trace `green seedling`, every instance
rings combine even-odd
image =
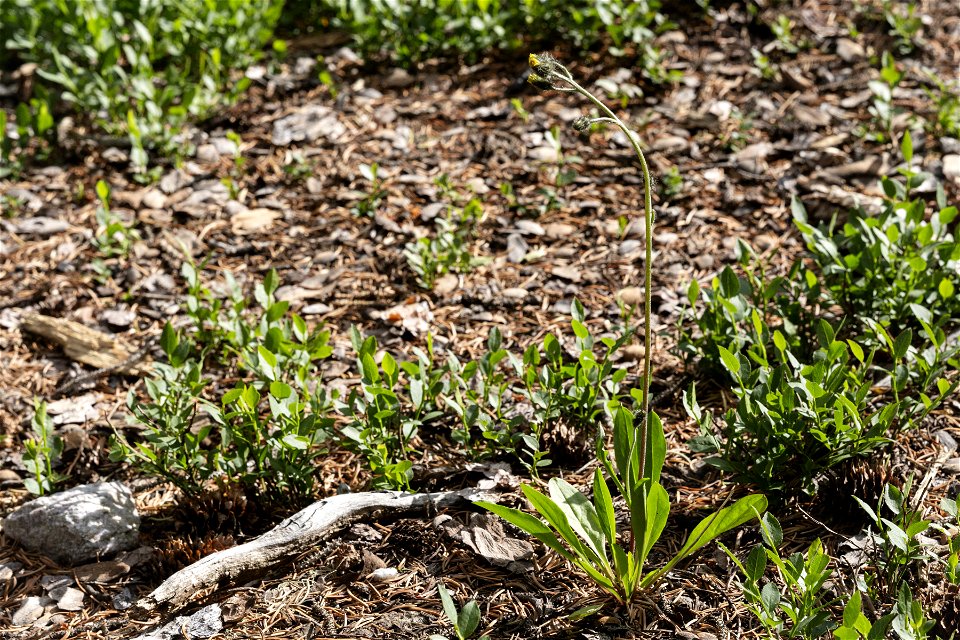
[[[379,177],[379,166],[376,162],[369,165],[365,164],[359,164],[359,170],[360,174],[369,184],[369,191],[361,198],[358,201],[351,210],[354,215],[360,217],[372,217],[377,211],[388,193],[382,186],[382,181]]]
[[[445,614],[453,626],[455,631],[457,640],[468,640],[473,634],[479,624],[480,618],[480,611],[475,600],[471,600],[464,605],[462,609],[458,612],[456,605],[444,585],[440,584],[438,590],[443,606]],[[448,640],[445,636],[434,634],[430,636],[430,640]],[[476,640],[490,640],[486,634]]]
[[[100,179],[96,184],[96,192],[99,203],[96,210],[96,220],[98,225],[94,235],[93,242],[102,255],[108,258],[113,257],[125,257],[129,252],[134,242],[140,241],[140,235],[133,225],[125,223],[122,219],[111,210],[109,202],[110,190],[107,184]]]
[[[31,422],[32,431],[34,435],[26,441],[23,462],[29,476],[24,481],[24,485],[30,493],[41,496],[55,490],[56,485],[64,481],[66,477],[54,471],[54,466],[58,463],[63,451],[63,442],[61,437],[55,434],[48,418],[46,403],[38,401],[35,404],[35,412]]]

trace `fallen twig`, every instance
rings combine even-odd
[[[160,608],[177,610],[203,591],[224,581],[235,582],[242,577],[252,573],[259,574],[312,547],[345,526],[360,519],[371,520],[384,516],[436,507],[450,506],[463,502],[483,499],[486,495],[474,488],[457,491],[420,494],[410,494],[399,492],[366,492],[333,496],[314,503],[288,518],[266,533],[244,544],[214,553],[172,575],[151,593],[137,602],[132,610],[137,614],[147,614]]]

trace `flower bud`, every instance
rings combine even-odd
[[[591,120],[586,116],[582,115],[574,121],[572,125],[575,131],[581,132],[586,131],[591,125]]]
[[[530,73],[527,79],[529,83],[541,90],[551,90],[555,88],[553,84],[543,77],[535,73]]]

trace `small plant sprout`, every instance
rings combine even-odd
[[[480,610],[475,600],[468,601],[459,612],[451,596],[443,584],[439,584],[438,590],[446,616],[453,625],[457,640],[466,640],[472,636],[480,621]],[[429,640],[448,640],[445,636],[434,634],[429,637]],[[483,635],[477,640],[489,640],[489,635]]]
[[[96,211],[97,228],[93,239],[93,243],[105,257],[125,257],[129,252],[134,242],[140,240],[140,235],[131,222],[128,226],[110,207],[110,188],[104,181],[98,180],[95,188],[99,204]]]
[[[545,521],[522,511],[487,502],[478,503],[536,538],[586,573],[601,589],[621,604],[629,606],[636,595],[654,584],[682,560],[691,556],[719,535],[757,516],[766,509],[767,499],[761,495],[747,496],[705,518],[690,533],[682,547],[661,567],[645,572],[644,564],[666,525],[670,507],[669,497],[659,480],[666,453],[666,443],[660,418],[650,410],[652,334],[650,330],[651,304],[653,213],[650,172],[637,137],[614,112],[574,80],[568,69],[548,54],[530,55],[530,82],[539,88],[579,94],[589,100],[603,115],[596,118],[582,116],[573,123],[576,130],[584,131],[597,122],[613,124],[627,136],[640,162],[644,185],[645,248],[643,309],[644,317],[644,354],[641,388],[630,393],[639,403],[642,414],[639,425],[635,425],[633,412],[615,403],[611,408],[613,427],[613,460],[608,456],[601,431],[596,448],[600,466],[595,471],[592,486],[593,501],[561,478],[549,480],[549,497],[530,486],[523,486],[522,491]],[[622,540],[618,532],[609,480],[623,498],[629,513],[630,531]]]
[[[382,181],[379,177],[379,165],[375,162],[369,165],[361,163],[358,169],[361,176],[369,183],[370,187],[369,192],[363,195],[351,210],[354,215],[358,217],[373,217],[387,194],[386,190],[382,188]]]
[[[55,485],[67,479],[54,471],[53,467],[58,462],[63,450],[63,440],[55,434],[48,418],[46,403],[37,401],[35,405],[35,412],[31,423],[34,436],[26,441],[23,461],[26,469],[30,476],[24,480],[25,486],[30,493],[41,496],[54,490]]]

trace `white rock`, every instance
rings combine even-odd
[[[203,144],[198,147],[196,151],[196,160],[202,164],[215,164],[219,162],[220,154],[217,149],[217,147],[212,144]]]
[[[151,189],[144,194],[141,202],[144,207],[152,209],[161,209],[165,206],[167,199],[165,195],[160,191],[156,189]]]
[[[371,572],[368,577],[371,581],[380,582],[386,582],[394,580],[399,576],[399,572],[396,568],[388,567],[377,569]]]
[[[506,298],[521,300],[527,297],[529,293],[526,289],[519,287],[511,287],[503,290],[502,295]]]
[[[862,45],[854,41],[847,38],[840,38],[836,44],[836,52],[839,57],[846,62],[852,62],[861,59],[865,56],[865,51]]]
[[[943,171],[945,178],[952,181],[957,184],[960,184],[960,154],[948,154],[943,157]]]
[[[39,619],[44,614],[44,608],[39,597],[33,596],[27,598],[16,612],[12,615],[11,622],[14,627],[27,625]]]
[[[73,587],[65,587],[57,600],[57,607],[63,611],[80,611],[83,607],[83,602],[85,593]]]
[[[3,533],[30,550],[43,554],[62,564],[78,564],[137,546],[140,520],[129,488],[118,482],[103,482],[79,486],[59,493],[38,498],[23,505],[3,520]]]

